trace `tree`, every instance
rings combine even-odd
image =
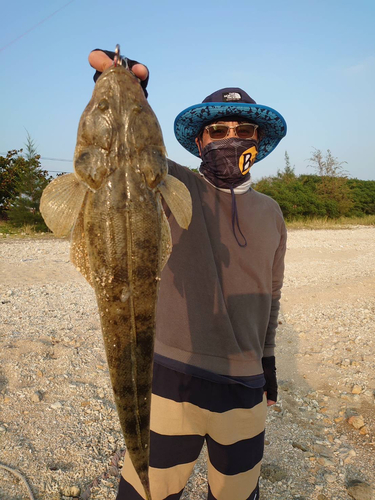
[[[308,159],[311,163],[307,166],[314,168],[318,176],[320,176],[320,182],[317,186],[317,192],[325,202],[327,209],[327,216],[333,218],[348,215],[353,207],[353,200],[352,193],[349,187],[348,182],[347,172],[342,165],[347,162],[340,162],[338,158],[334,157],[328,148],[325,157],[320,150],[314,148],[311,158]]]
[[[9,219],[15,226],[21,226],[25,224],[29,224],[34,226],[38,229],[47,229],[39,210],[40,199],[43,191],[52,178],[48,176],[48,172],[41,168],[40,157],[37,153],[35,144],[28,133],[27,135],[27,141],[25,145],[26,148],[22,172],[18,177],[15,183],[15,194],[12,196],[8,213]]]
[[[22,149],[18,150],[12,150],[8,152],[6,157],[0,156],[0,218],[7,218],[7,214],[10,207],[12,199],[18,194],[18,186],[21,178],[26,170],[26,159],[21,155]]]
[[[294,167],[291,166],[290,159],[288,154],[286,150],[284,155],[285,161],[285,166],[284,170],[277,170],[277,177],[281,180],[286,183],[289,183],[295,180],[296,176],[294,171]]]

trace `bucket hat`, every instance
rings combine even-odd
[[[234,88],[230,87],[221,89],[213,93],[204,99],[202,103],[191,106],[182,111],[176,118],[174,124],[174,130],[176,138],[181,145],[195,156],[200,157],[198,149],[195,140],[203,127],[209,123],[222,119],[223,120],[231,118],[236,119],[242,119],[258,125],[260,134],[258,154],[255,161],[257,162],[263,159],[274,150],[282,138],[286,135],[287,127],[286,123],[282,115],[272,108],[258,104],[245,92],[239,88]]]

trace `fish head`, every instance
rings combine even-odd
[[[143,175],[147,185],[153,189],[164,179],[167,174],[166,153],[160,126],[154,113],[149,105],[137,78],[122,66],[108,68],[97,80],[91,100],[82,114],[78,129],[77,142],[74,159],[74,166],[77,175],[94,190],[98,189],[112,172],[127,165]]]

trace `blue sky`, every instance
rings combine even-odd
[[[284,116],[288,125],[288,134],[270,156],[252,167],[253,179],[274,174],[285,166],[284,155],[286,150],[297,174],[313,172],[307,161],[314,148],[331,151],[345,166],[351,177],[375,180],[374,140],[375,94],[375,2],[371,0],[314,0],[253,2],[249,0],[226,1],[215,0],[179,2],[175,0],[112,1],[100,2],[96,0],[14,0],[2,6],[2,27],[0,35],[0,154],[23,147],[28,130],[42,157],[72,160],[79,118],[91,96],[93,85],[93,71],[87,61],[88,53],[95,48],[113,49],[118,42],[123,54],[146,64],[150,68],[149,99],[162,127],[169,158],[192,167],[199,167],[199,160],[182,148],[173,135],[173,119],[184,108],[202,101],[207,95],[223,87],[236,86],[244,89],[259,103],[275,108]],[[73,171],[73,162],[42,160],[43,167],[52,171]]]

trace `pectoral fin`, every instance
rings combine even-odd
[[[74,173],[57,177],[44,189],[41,199],[40,206],[40,210],[46,224],[56,236],[60,237],[68,235],[76,220],[81,209],[87,190],[83,183],[79,181]]]
[[[190,223],[192,215],[192,202],[190,192],[182,182],[176,178],[168,174],[165,181],[158,186],[158,188],[165,201],[169,207],[177,222],[182,228],[187,229]]]
[[[88,282],[92,287],[93,285],[91,276],[91,272],[84,231],[84,220],[83,216],[84,210],[82,209],[77,219],[72,232],[71,240],[70,255],[70,259],[73,264]]]

